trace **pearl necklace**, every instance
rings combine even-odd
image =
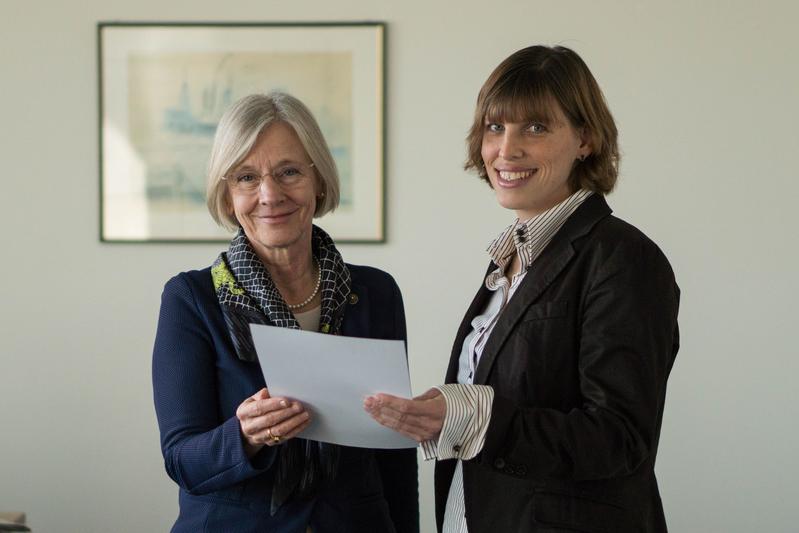
[[[290,304],[286,303],[287,307],[292,310],[296,310],[305,306],[312,301],[317,294],[319,290],[321,283],[321,268],[317,259],[314,257],[314,261],[317,267],[318,275],[315,288],[313,292],[307,299],[300,303],[296,304]]]

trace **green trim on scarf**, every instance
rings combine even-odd
[[[242,295],[245,293],[244,289],[238,286],[232,272],[228,269],[227,264],[223,261],[219,261],[212,266],[211,273],[215,290],[215,293],[219,291],[221,287],[226,286],[229,292],[234,295]]]

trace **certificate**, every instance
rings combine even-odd
[[[415,441],[378,424],[363,410],[363,400],[366,396],[381,392],[403,397],[412,397],[404,341],[346,337],[279,327],[251,324],[252,335],[265,380],[271,396],[284,396],[301,402],[311,414],[311,424],[298,436],[302,438],[348,446],[389,449],[412,448],[418,445]]]

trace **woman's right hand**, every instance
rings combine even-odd
[[[270,396],[267,388],[263,388],[240,404],[236,411],[236,415],[240,423],[241,432],[248,457],[253,457],[264,445],[274,446],[294,437],[306,428],[310,422],[310,414],[300,402],[281,397],[275,399]]]

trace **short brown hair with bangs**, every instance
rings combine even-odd
[[[584,130],[590,140],[591,152],[584,161],[576,163],[569,180],[570,187],[573,192],[581,188],[604,194],[612,190],[617,180],[619,160],[617,128],[597,82],[580,56],[571,49],[559,46],[551,47],[536,45],[519,50],[506,59],[491,73],[479,93],[473,123],[467,138],[468,156],[464,169],[475,169],[481,178],[490,184],[481,156],[482,140],[486,121],[499,122],[551,122],[554,103],[558,104],[573,127]]]

